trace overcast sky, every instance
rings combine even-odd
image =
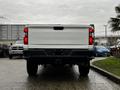
[[[57,23],[62,24],[62,23],[69,24],[91,24],[91,23],[95,24],[96,28],[96,35],[104,35],[104,24],[108,24],[107,23],[110,17],[115,17],[116,15],[114,8],[116,6],[119,4],[120,4],[120,0],[0,0],[0,23],[41,23],[49,23],[49,24],[53,23]],[[110,30],[108,27],[108,31]]]

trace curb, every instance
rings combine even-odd
[[[117,76],[109,72],[98,67],[92,64],[91,65],[90,67],[92,67],[90,68],[101,74],[105,76],[109,79],[118,84],[120,84],[120,77]]]

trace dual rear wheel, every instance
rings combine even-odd
[[[38,65],[39,64],[34,63],[31,61],[27,60],[27,65],[26,66],[28,75],[31,76],[36,76],[37,75]]]
[[[81,63],[78,65],[80,76],[88,76],[90,68],[90,62],[88,61],[86,62]]]

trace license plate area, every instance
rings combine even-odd
[[[67,49],[46,49],[45,51],[46,55],[50,56],[49,55],[51,56],[52,55],[71,55],[71,50]]]

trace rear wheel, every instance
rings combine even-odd
[[[37,64],[32,62],[28,60],[27,61],[27,72],[29,76],[36,76],[38,68],[38,65]]]
[[[90,67],[90,61],[86,61],[88,62],[83,62],[78,65],[79,69],[80,76],[88,76]]]

